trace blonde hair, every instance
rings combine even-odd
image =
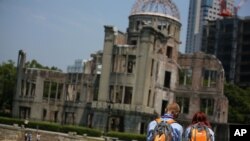
[[[176,117],[177,117],[180,111],[180,106],[175,102],[168,104],[165,110],[166,113],[170,113],[174,115]]]

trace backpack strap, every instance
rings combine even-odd
[[[166,121],[166,123],[171,124],[177,122],[173,119],[170,119]],[[158,123],[159,123],[163,121],[161,118],[157,118],[154,120]]]
[[[159,122],[164,121],[160,118],[161,117],[157,118],[154,120],[158,123],[161,123]]]
[[[154,120],[155,121],[157,125],[156,125],[151,133],[152,133],[152,137],[150,141],[154,141],[154,138],[158,135],[156,133],[158,132],[157,127],[158,129],[158,126],[163,120],[159,117]]]
[[[209,129],[206,125],[205,128],[207,136],[207,141],[211,141],[211,136],[209,130]]]
[[[173,140],[174,136],[175,136],[173,126],[172,128],[171,124],[177,122],[173,119],[170,119],[165,122],[168,124],[169,124],[169,129],[171,133],[170,134],[170,139],[168,140]]]
[[[193,128],[194,130],[194,126],[193,124],[190,128],[190,131],[188,137],[188,141],[191,141],[192,133]]]
[[[173,119],[170,119],[166,121],[169,125],[170,124],[177,122]]]

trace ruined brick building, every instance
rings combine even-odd
[[[129,18],[129,24],[126,33],[120,31],[113,26],[105,26],[104,46],[103,50],[92,55],[92,60],[86,62],[83,68],[83,73],[65,73],[24,67],[26,54],[21,51],[19,51],[17,89],[13,104],[13,117],[24,118],[35,120],[51,121],[63,124],[73,124],[92,127],[98,129],[140,133],[145,133],[146,127],[148,123],[155,115],[163,113],[166,105],[170,102],[177,101],[181,106],[181,113],[178,120],[183,121],[190,120],[195,112],[200,110],[206,112],[212,122],[227,123],[228,105],[228,99],[223,95],[224,71],[222,65],[216,57],[199,52],[192,54],[183,54],[179,53],[180,35],[181,26],[178,9],[171,0],[166,1],[160,0],[138,0],[132,9]],[[101,65],[101,73],[97,72]]]

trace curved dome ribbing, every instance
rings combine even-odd
[[[180,17],[179,12],[176,6],[172,1],[173,0],[137,0],[133,7],[131,11],[131,15],[141,14],[145,13],[153,13],[162,15],[167,16],[171,16],[179,20],[180,20]]]

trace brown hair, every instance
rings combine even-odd
[[[166,113],[170,113],[173,114],[174,118],[177,118],[180,111],[180,109],[179,105],[175,102],[174,102],[170,104],[169,103],[165,110]]]

